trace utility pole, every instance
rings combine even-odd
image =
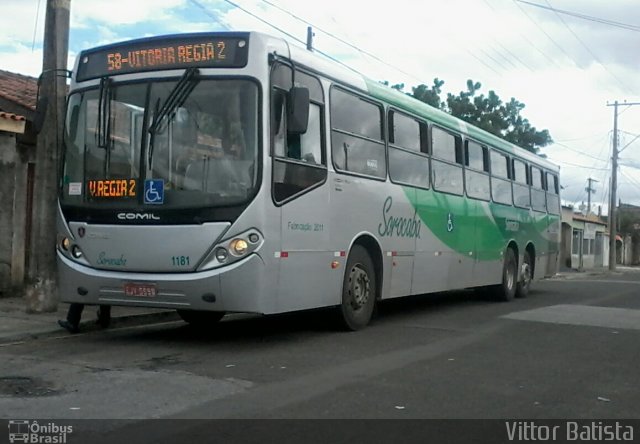
[[[598,181],[594,179],[590,178],[588,178],[588,186],[585,190],[587,191],[588,195],[588,197],[587,216],[590,214],[591,210],[591,193],[595,193],[596,190],[592,188],[592,183],[595,182],[597,183]]]
[[[56,269],[56,239],[57,235],[56,222],[58,178],[58,168],[62,143],[66,86],[66,76],[60,72],[66,69],[67,65],[69,32],[70,0],[47,0],[43,49],[43,71],[40,77],[40,96],[46,104],[45,109],[39,112],[46,112],[41,131],[38,136],[36,152],[33,215],[33,224],[31,236],[31,251],[29,269],[29,282],[26,293],[27,310],[36,312],[55,311],[58,302]]]
[[[611,189],[609,208],[609,230],[610,234],[609,245],[609,271],[616,271],[616,247],[617,225],[616,203],[618,158],[619,153],[618,148],[618,106],[633,106],[640,105],[640,103],[633,103],[623,102],[621,105],[617,100],[612,104],[607,104],[607,106],[614,106],[614,111],[613,134]]]
[[[618,155],[618,111],[618,101],[614,101],[614,113],[612,153],[612,167],[611,186],[609,212],[609,231],[610,235],[609,242],[609,271],[616,271],[616,238],[617,234],[616,217],[616,203],[617,181]]]

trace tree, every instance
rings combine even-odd
[[[445,82],[435,77],[432,87],[430,88],[426,85],[422,84],[416,87],[412,88],[413,93],[408,95],[411,95],[415,98],[436,108],[441,109],[444,104],[440,98],[441,88]]]
[[[445,82],[435,77],[432,87],[422,84],[412,88],[412,92],[407,94],[429,105],[442,110],[469,123],[534,153],[538,153],[539,149],[553,142],[548,130],[539,131],[531,125],[529,121],[521,115],[521,111],[525,108],[524,104],[513,98],[507,103],[503,103],[499,96],[492,90],[488,92],[487,96],[479,93],[482,86],[480,82],[467,81],[467,89],[456,95],[448,93],[445,101],[441,100],[442,87]],[[404,84],[399,84],[391,87],[400,91],[404,89]],[[388,85],[388,81],[383,83]]]
[[[512,97],[506,105],[492,89],[487,96],[477,93],[481,88],[481,83],[467,80],[467,91],[461,91],[457,96],[450,93],[447,96],[447,111],[453,115],[493,134],[534,153],[538,152],[539,148],[547,145],[553,142],[548,130],[539,131],[531,125],[529,121],[520,114],[526,105]]]

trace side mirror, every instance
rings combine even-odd
[[[306,87],[292,87],[288,94],[288,99],[287,130],[289,134],[297,135],[306,133],[308,125],[310,100],[309,91]]]

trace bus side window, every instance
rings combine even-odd
[[[479,199],[487,201],[491,200],[489,169],[489,161],[488,148],[468,139],[465,143],[465,180],[467,196],[475,199]]]
[[[431,132],[432,148],[432,170],[431,168],[433,188],[438,191],[460,195],[464,194],[462,145],[460,137],[437,127],[433,127]]]
[[[515,205],[522,208],[530,208],[530,191],[528,181],[527,165],[522,161],[518,159],[512,159],[513,190],[513,197]]]
[[[512,187],[510,177],[509,158],[505,155],[493,149],[490,154],[491,162],[491,187],[492,197],[495,203],[496,202],[507,205],[512,205]]]
[[[531,166],[531,203],[534,210],[542,212],[546,212],[546,203],[544,187],[543,172],[540,168]]]
[[[403,114],[395,111],[389,111],[388,117],[389,125],[389,149],[388,156],[389,176],[393,182],[429,189],[429,161],[426,150],[422,151],[428,145],[424,142],[426,138],[427,125]]]
[[[559,189],[558,176],[548,172],[547,171],[546,176],[547,193],[546,195],[547,205],[547,209],[549,213],[556,215],[560,214],[560,202]]]
[[[336,170],[363,175],[384,180],[387,174],[383,124],[383,108],[376,102],[334,86],[331,90],[330,97],[332,157]]]

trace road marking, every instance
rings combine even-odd
[[[572,325],[601,327],[621,329],[627,329],[640,330],[640,310],[620,308],[577,305],[570,305],[556,305],[530,310],[511,313],[501,317],[501,318],[538,322]]]
[[[568,282],[573,283],[578,282],[601,283],[612,283],[627,284],[640,285],[640,282],[636,281],[620,280],[604,280],[590,279],[568,278],[563,279],[561,278],[555,279],[556,278],[549,280],[555,282],[553,283],[560,282]]]

